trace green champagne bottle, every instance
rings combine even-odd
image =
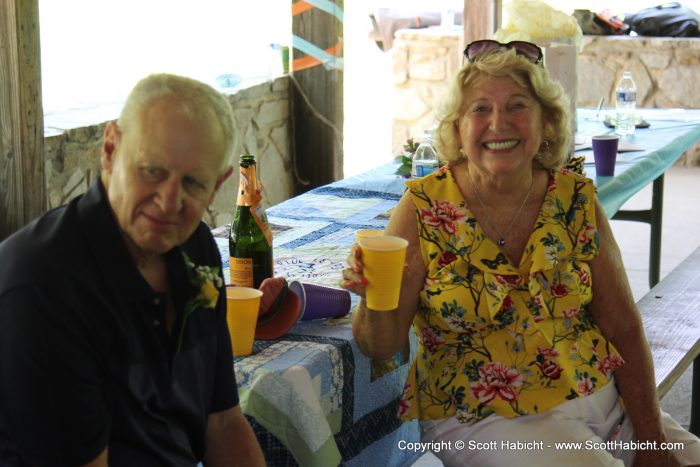
[[[257,178],[257,167],[254,155],[246,154],[240,157],[240,175],[237,205],[231,225],[229,242],[230,256],[230,281],[232,285],[258,288],[263,280],[273,276],[272,235],[262,202],[261,186]]]

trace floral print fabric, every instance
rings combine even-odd
[[[461,422],[474,422],[493,414],[510,417],[543,412],[569,399],[589,395],[607,384],[612,372],[623,364],[621,357],[604,337],[586,308],[592,297],[589,261],[599,253],[595,217],[595,188],[590,180],[566,170],[552,171],[545,199],[519,265],[512,265],[493,240],[487,238],[461,195],[447,165],[427,177],[406,182],[416,206],[421,251],[427,274],[413,326],[419,341],[417,356],[408,376],[399,408],[400,418],[441,419],[456,415]]]

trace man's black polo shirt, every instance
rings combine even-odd
[[[165,297],[154,292],[139,273],[124,244],[100,181],[67,206],[53,210],[0,244],[0,466],[4,455],[8,464],[12,449],[18,449],[24,462],[36,465],[76,465],[88,462],[109,445],[109,465],[192,466],[204,455],[207,414],[231,408],[238,403],[229,335],[225,319],[225,295],[221,288],[216,308],[198,308],[187,318],[181,350],[176,350],[184,303],[197,293],[179,247],[166,254],[169,284],[177,315],[171,336],[165,326]],[[194,264],[221,267],[220,256],[208,228],[203,223],[182,247]]]

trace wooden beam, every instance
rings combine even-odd
[[[344,0],[319,3],[317,7],[310,7],[314,2],[292,1],[293,18],[292,22],[293,44],[291,71],[292,76],[294,145],[293,149],[298,176],[295,186],[295,194],[343,178],[343,20]]]
[[[44,175],[44,135],[41,90],[40,46],[38,0],[3,0],[0,5],[0,241],[44,212],[46,203]]]
[[[491,38],[498,27],[500,27],[502,2],[501,0],[464,0],[463,20],[464,30],[464,43],[467,44],[475,40]]]

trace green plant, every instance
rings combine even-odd
[[[393,163],[399,163],[400,165],[394,173],[401,176],[405,178],[410,178],[411,174],[413,156],[415,152],[419,145],[419,143],[414,142],[413,138],[409,138],[404,146],[403,144],[404,153],[396,156]]]

